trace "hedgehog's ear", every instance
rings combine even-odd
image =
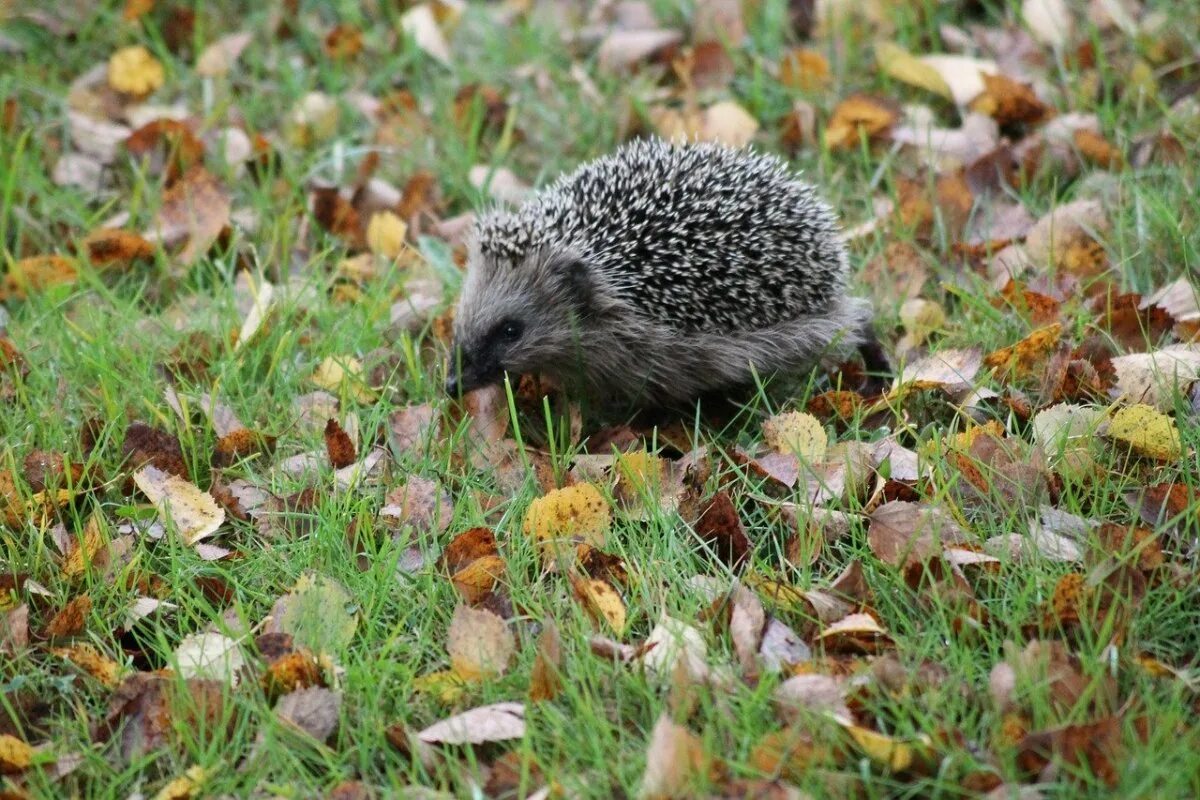
[[[594,294],[594,288],[587,265],[583,259],[571,253],[565,253],[555,257],[551,266],[551,272],[558,281],[563,291],[570,299],[577,311],[584,311],[592,306]]]

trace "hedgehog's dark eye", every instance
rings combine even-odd
[[[520,338],[523,332],[523,326],[518,320],[507,320],[500,324],[499,330],[500,336],[504,341],[513,342]]]

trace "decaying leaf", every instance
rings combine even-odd
[[[578,484],[553,491],[533,501],[527,509],[523,525],[523,531],[549,553],[559,557],[574,550],[573,543],[580,542],[599,548],[604,547],[611,522],[611,511],[608,504],[595,486],[590,484]]]
[[[1135,452],[1148,458],[1165,461],[1177,460],[1183,453],[1179,430],[1171,419],[1151,406],[1144,404],[1136,404],[1117,411],[1111,419],[1106,433],[1107,437],[1126,446]]]
[[[164,522],[173,524],[184,542],[191,545],[211,536],[219,529],[225,519],[225,511],[208,492],[204,492],[187,480],[163,471],[150,463],[134,472],[133,481],[151,503],[157,507]]]

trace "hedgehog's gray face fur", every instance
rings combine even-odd
[[[560,376],[565,366],[574,363],[579,321],[586,313],[589,295],[586,269],[578,257],[567,249],[542,248],[511,258],[483,251],[474,243],[469,253],[466,277],[457,306],[454,328],[454,346],[448,367],[446,391],[455,394],[502,381],[506,372],[515,379],[519,374],[540,373]]]

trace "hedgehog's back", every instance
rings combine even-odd
[[[534,239],[573,248],[636,308],[659,322],[687,331],[749,330],[771,326],[805,314],[823,311],[844,291],[846,264],[834,216],[811,188],[795,179],[778,158],[712,144],[671,145],[659,140],[634,142],[561,178],[518,213],[522,228],[539,231]]]

